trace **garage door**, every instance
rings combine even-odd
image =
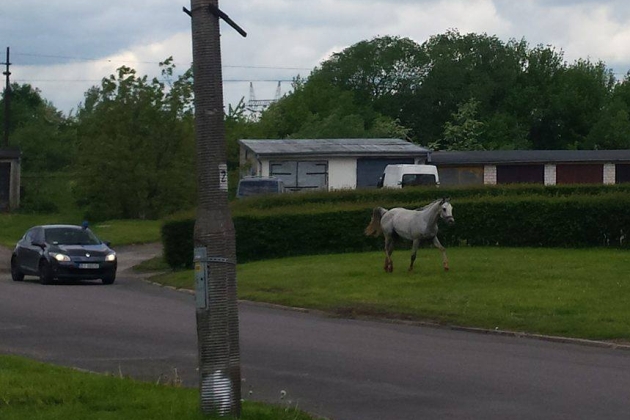
[[[438,171],[440,179],[440,184],[445,186],[454,185],[482,185],[484,181],[484,167],[481,166],[477,167],[438,167]]]
[[[414,164],[415,162],[414,158],[404,158],[388,159],[380,158],[376,159],[364,158],[357,159],[357,188],[376,188],[379,178],[383,173],[386,166],[390,164]]]
[[[270,162],[270,175],[282,179],[285,187],[290,190],[303,190],[328,189],[328,165],[327,161],[282,161],[280,162]]]
[[[556,184],[585,184],[589,183],[596,184],[603,184],[603,165],[599,164],[560,164],[556,166]]]
[[[615,183],[619,184],[620,183],[626,183],[630,182],[630,164],[617,164],[615,168]]]
[[[497,167],[497,184],[523,183],[529,183],[544,184],[544,165],[502,165]]]

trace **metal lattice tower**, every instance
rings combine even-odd
[[[255,94],[253,83],[254,82],[250,82],[249,95],[249,99],[247,103],[247,109],[254,117],[258,117],[259,115],[273,103],[279,100],[281,96],[281,81],[278,81],[277,85],[274,99],[267,99],[257,100]]]

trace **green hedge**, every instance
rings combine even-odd
[[[625,237],[630,230],[630,214],[627,210],[630,205],[630,195],[622,194],[601,196],[548,197],[526,198],[498,198],[460,202],[453,202],[456,221],[456,226],[442,229],[443,242],[452,245],[458,244],[479,245],[550,247],[581,247],[604,246],[629,247]]]
[[[451,200],[454,208],[455,226],[440,225],[439,239],[446,246],[457,245],[575,247],[605,246],[628,247],[626,236],[630,229],[630,194],[617,193],[604,195],[558,196],[492,196],[474,199]],[[236,231],[237,257],[239,262],[299,255],[366,251],[382,249],[383,238],[366,237],[362,232],[370,220],[373,204],[367,205],[357,210],[329,211],[305,214],[301,213],[287,214],[234,216],[234,223]],[[194,220],[166,222],[162,232],[166,260],[173,267],[192,266]],[[405,248],[410,244],[400,244]]]
[[[164,258],[169,266],[176,268],[192,267],[193,262],[194,240],[194,229],[195,219],[186,219],[184,220],[168,221],[163,224],[161,231]]]
[[[589,185],[580,184],[547,186],[532,184],[485,185],[462,187],[419,187],[400,189],[372,189],[344,190],[329,192],[314,192],[294,194],[281,194],[252,197],[245,200],[236,200],[231,203],[231,210],[234,215],[249,215],[260,211],[309,206],[363,204],[387,206],[402,203],[426,203],[440,197],[450,197],[457,200],[480,199],[495,197],[559,197],[593,195],[624,194],[630,195],[630,183],[610,185],[595,184]]]

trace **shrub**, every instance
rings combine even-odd
[[[195,221],[191,219],[168,221],[162,226],[161,233],[164,257],[167,263],[173,268],[188,268],[192,267],[193,259],[193,239],[194,225]]]
[[[630,183],[613,185],[559,185],[549,186],[533,184],[484,185],[463,187],[441,187],[437,189],[433,187],[419,187],[400,189],[367,189],[314,192],[294,194],[283,194],[269,195],[234,201],[230,207],[234,215],[250,215],[261,211],[301,207],[305,208],[321,206],[354,205],[366,205],[390,207],[399,203],[418,206],[429,202],[441,197],[450,197],[455,200],[482,199],[494,197],[557,197],[618,194],[630,194]]]
[[[563,189],[571,194],[530,193],[515,188],[519,193],[490,195],[450,200],[454,207],[455,225],[440,224],[439,238],[445,246],[468,245],[498,246],[561,247],[611,246],[628,247],[626,236],[630,229],[630,194],[623,190],[611,189],[602,194],[600,189],[587,189],[588,194],[577,194],[578,188]],[[256,260],[298,255],[369,251],[383,248],[383,238],[366,237],[363,232],[369,222],[373,207],[380,205],[369,201],[354,203],[321,204],[317,208],[307,195],[303,195],[307,204],[299,207],[295,198],[290,198],[291,206],[277,208],[273,211],[251,209],[245,214],[239,214],[233,217],[236,234],[237,259],[239,263]],[[192,266],[194,220],[166,222],[163,229],[164,250],[167,261],[173,267]],[[402,206],[412,209],[431,200],[420,201],[411,195],[405,201],[395,194],[388,201],[400,200],[385,207]],[[409,247],[403,242],[399,247]],[[435,189],[431,199],[435,199]]]

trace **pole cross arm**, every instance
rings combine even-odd
[[[208,7],[209,10],[215,17],[223,19],[227,23],[241,35],[246,38],[247,33],[227,15],[216,6],[212,4],[209,4]],[[192,12],[185,7],[182,7],[183,11],[192,18]]]

